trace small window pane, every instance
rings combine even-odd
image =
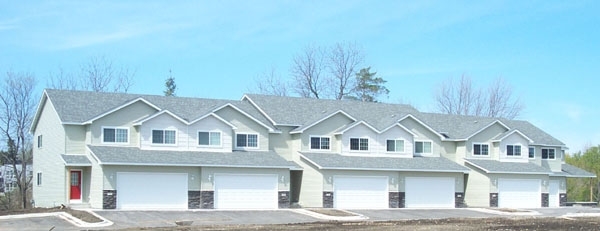
[[[394,152],[396,151],[395,140],[387,140],[387,151],[390,152]]]
[[[528,151],[529,158],[535,158],[535,149],[534,147],[530,147],[529,146]]]
[[[209,137],[209,133],[207,132],[200,132],[198,133],[199,145],[208,145],[210,144]]]
[[[106,142],[115,142],[115,129],[107,128],[105,128],[103,132],[103,141]]]
[[[176,132],[172,130],[168,130],[166,131],[165,132],[165,138],[164,143],[167,144],[175,144],[176,142]]]
[[[125,129],[116,129],[116,142],[124,143],[128,142],[128,137],[127,130]]]
[[[237,147],[246,147],[247,145],[247,140],[246,142],[247,135],[245,134],[237,134],[236,138],[237,142],[236,141]]]
[[[351,138],[350,141],[350,149],[353,150],[359,150],[359,139],[355,138]]]
[[[319,149],[320,147],[320,138],[318,137],[311,137],[311,144],[310,148],[313,149]]]
[[[248,138],[247,143],[248,147],[258,147],[257,139],[257,135],[253,134],[249,134],[247,140]]]
[[[360,141],[360,150],[364,151],[368,150],[368,139],[361,138]]]
[[[415,142],[415,153],[423,153],[423,142]]]
[[[431,142],[424,142],[423,145],[423,153],[432,153],[432,149],[431,144],[432,146]]]
[[[152,133],[152,143],[155,144],[162,144],[163,142],[164,137],[162,136],[164,135],[162,130],[153,130]]]
[[[321,137],[321,149],[327,150],[330,149],[330,139],[327,137]]]
[[[221,145],[220,140],[221,142],[220,133],[218,132],[210,132],[210,145],[213,146],[219,146]]]

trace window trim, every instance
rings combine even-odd
[[[150,141],[151,145],[158,146],[177,146],[178,142],[178,138],[177,131],[176,129],[151,129],[151,136]],[[165,143],[166,138],[165,133],[166,135],[166,131],[174,131],[175,133],[175,137],[174,143]],[[163,133],[163,143],[154,143],[154,131],[162,131]]]
[[[490,156],[490,147],[489,143],[472,143],[472,155],[475,156]],[[481,154],[482,151],[481,148],[483,145],[487,146],[487,153],[485,154]],[[476,154],[475,151],[475,145],[479,145],[480,147],[480,154]]]
[[[407,143],[405,139],[400,139],[401,138],[397,139],[386,139],[385,145],[385,149],[387,153],[406,153],[406,143]],[[402,141],[403,143],[402,148],[404,149],[401,151],[396,150],[394,151],[389,151],[387,145],[388,141],[394,141],[394,150],[396,147],[396,142],[398,141]]]
[[[41,134],[37,136],[37,148],[40,149],[43,147],[43,137]]]
[[[522,145],[518,144],[507,144],[506,147],[505,155],[508,157],[522,157]],[[508,146],[512,146],[512,150],[513,154],[512,155],[508,155],[509,151],[507,150],[509,150]],[[515,147],[519,146],[517,147],[519,147],[519,155],[515,155]]]
[[[310,135],[309,138],[309,145],[308,143],[309,150],[318,151],[330,151],[332,150],[331,145],[332,144],[331,140],[332,140],[330,136],[326,136]],[[312,139],[315,138],[319,138],[319,147],[318,149],[314,149],[312,146]],[[323,138],[327,138],[329,143],[328,148],[326,149],[321,148],[322,146],[322,140]]]
[[[260,145],[260,137],[258,133],[236,133],[235,136],[235,148],[238,149],[259,149]],[[246,140],[249,134],[250,135],[256,135],[256,147],[248,146],[239,146],[238,141],[237,135],[246,135]],[[248,143],[247,141],[246,144]]]
[[[36,175],[36,186],[42,186],[43,180],[42,182],[43,178],[43,175],[41,171],[39,172],[37,172]]]
[[[432,155],[433,153],[433,141],[429,140],[415,140],[414,143],[414,154],[425,155]],[[420,152],[422,153],[417,152],[417,144],[418,142],[423,143],[430,143],[430,151],[432,152]]]
[[[367,137],[350,137],[349,140],[349,145],[348,147],[351,152],[368,152],[370,149],[369,145],[370,141],[371,140]],[[358,139],[358,149],[356,150],[352,149],[352,139]],[[363,139],[367,140],[367,145],[366,150],[361,150],[361,139]]]
[[[528,147],[528,158],[531,159],[535,159],[536,155],[535,154],[535,147]],[[533,157],[530,155],[532,154],[531,149],[533,149]]]
[[[223,132],[219,131],[197,130],[199,131],[196,132],[197,138],[197,140],[196,145],[199,147],[212,147],[210,148],[219,147],[223,147]],[[200,144],[200,132],[204,132],[208,133],[209,137],[209,144],[207,145]],[[211,133],[218,133],[219,135],[219,145],[212,145],[210,144],[211,138]],[[236,134],[236,138],[237,140],[237,136]],[[237,141],[236,142],[237,144]]]
[[[102,126],[101,129],[101,138],[102,144],[121,145],[126,145],[130,144],[130,131],[129,127],[125,127],[107,126]],[[104,135],[105,137],[105,129],[114,129],[115,131],[115,142],[105,142]],[[116,139],[117,141],[116,137],[117,133],[116,134],[117,129],[122,129],[127,131],[127,142],[117,142]]]
[[[558,159],[556,157],[556,153],[557,153],[555,148],[551,148],[547,147],[545,148],[541,148],[542,152],[541,156],[542,160],[554,160]],[[543,156],[543,151],[545,150],[554,150],[554,158],[545,158]],[[549,153],[548,152],[548,157],[549,157]]]

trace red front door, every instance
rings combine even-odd
[[[74,171],[76,170],[72,170],[70,173],[70,199],[73,200],[80,200],[81,198],[81,172],[80,170]]]

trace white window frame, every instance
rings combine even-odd
[[[490,154],[490,145],[487,143],[473,143],[472,146],[472,155],[475,156],[489,156]],[[476,154],[475,151],[475,146],[477,145],[481,146],[480,147],[480,154]],[[483,145],[487,146],[487,152],[486,154],[482,154],[481,152],[482,152],[481,148],[482,150]]]
[[[158,146],[177,146],[178,142],[178,138],[177,131],[176,129],[151,129],[151,136],[150,141],[151,145]],[[163,143],[154,143],[154,131],[162,131],[163,133]],[[165,143],[166,138],[165,133],[166,135],[166,131],[171,131],[175,132],[175,137],[174,143]]]
[[[102,144],[125,145],[131,144],[130,143],[130,131],[129,127],[120,127],[108,126],[104,126],[102,127],[101,128],[101,134],[102,132],[101,138]],[[105,142],[104,136],[105,134],[105,129],[114,129],[115,131],[115,142]],[[117,130],[119,129],[126,130],[127,134],[127,142],[118,142],[117,139]]]
[[[260,145],[260,137],[258,133],[236,133],[235,136],[235,148],[238,149],[259,149]],[[256,147],[250,146],[247,145],[248,144],[247,139],[248,141],[248,135],[255,135],[256,137]],[[239,146],[237,136],[239,135],[246,135],[246,141],[246,146]]]
[[[541,158],[544,160],[556,160],[556,153],[557,153],[555,148],[542,148],[541,151],[542,149],[541,154]],[[554,158],[549,158],[549,152],[548,154],[548,158],[544,158],[543,154],[544,150],[553,150],[554,152]]]
[[[198,130],[196,134],[197,134],[197,141],[196,145],[200,147],[222,147],[223,145],[223,133],[220,131],[212,131],[202,130]],[[208,133],[209,139],[209,143],[208,145],[200,144],[200,134],[198,134],[202,132],[204,133]],[[211,133],[218,133],[219,135],[219,144],[217,145],[211,145]],[[237,141],[237,135],[236,137],[236,143]]]
[[[522,145],[518,144],[507,144],[506,147],[506,151],[505,155],[508,157],[522,157]],[[515,147],[519,146],[519,155],[515,155]],[[512,155],[508,155],[509,151],[509,146],[512,146],[512,150],[513,154]]]
[[[386,152],[391,153],[405,153],[406,147],[406,140],[404,139],[386,139],[385,146],[385,148]],[[394,151],[389,151],[388,148],[387,143],[388,145],[388,141],[394,141]],[[402,150],[396,150],[396,149],[397,144],[395,143],[399,141],[403,141]]]
[[[41,134],[37,136],[37,148],[41,149],[43,146],[43,137]]]
[[[528,158],[531,159],[535,159],[535,147],[528,147]],[[531,156],[532,152],[531,151],[533,148],[533,157]]]
[[[430,140],[415,140],[414,143],[414,152],[415,154],[424,155],[432,155],[433,153],[433,142]],[[417,152],[417,143],[430,143],[430,152],[420,152],[422,153]],[[424,150],[424,145],[422,149]]]
[[[370,148],[370,139],[367,137],[350,137],[349,140],[349,145],[348,147],[351,152],[368,152]],[[352,139],[358,139],[358,149],[356,150],[352,149]],[[365,140],[365,139],[367,140],[366,149],[367,150],[361,150],[361,140]]]
[[[330,136],[309,136],[309,143],[308,145],[310,150],[321,151],[329,151],[331,150],[332,142],[331,142],[332,140]],[[312,139],[314,138],[319,138],[319,148],[313,148],[312,145]],[[328,139],[328,147],[327,149],[321,148],[323,143],[322,139],[324,138]]]
[[[42,186],[43,180],[42,182],[43,178],[42,179],[43,175],[42,172],[37,172],[36,177],[36,185],[38,186]]]

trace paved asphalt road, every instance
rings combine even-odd
[[[130,227],[163,227],[174,226],[176,221],[186,220],[193,221],[193,225],[248,224],[279,224],[313,222],[324,220],[289,210],[255,211],[250,210],[242,211],[208,210],[186,211],[128,211],[100,210],[95,213],[113,222],[113,226],[103,227],[95,227],[91,229],[118,229]],[[511,213],[500,213],[496,210],[460,209],[386,209],[382,210],[351,210],[349,211],[363,215],[374,221],[414,219],[433,219],[463,217],[478,218],[501,216],[513,216],[519,214]],[[36,230],[50,230],[53,226],[55,230],[80,230],[88,228],[78,227],[58,217],[52,216],[50,217],[0,219],[0,230],[17,230],[21,231]],[[576,207],[565,207],[563,208],[548,208],[536,209],[531,212],[519,215],[532,216],[543,216],[556,217],[568,214],[594,214],[600,216],[600,208]]]

